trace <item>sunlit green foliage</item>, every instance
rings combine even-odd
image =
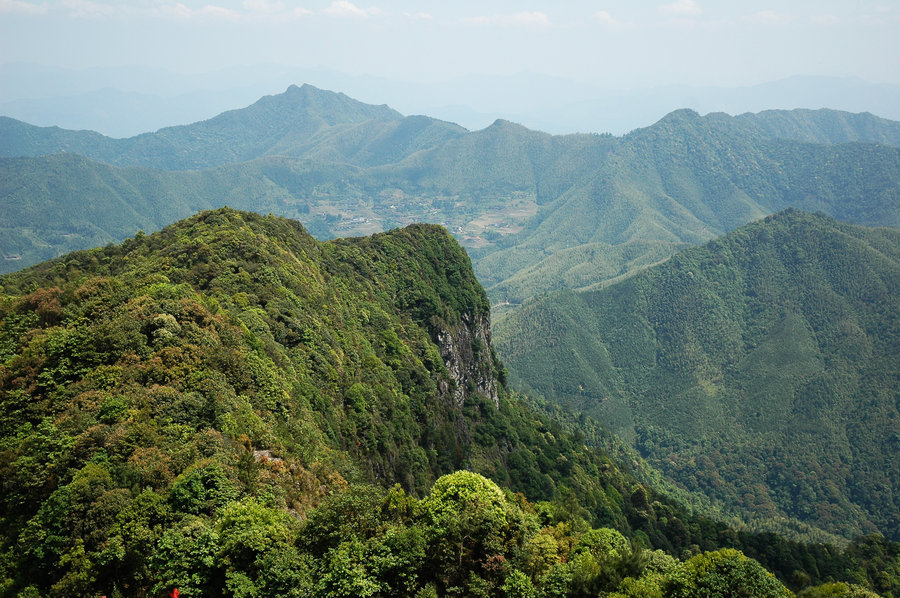
[[[472,332],[487,323],[487,301],[460,246],[436,226],[414,226],[368,238],[319,243],[294,222],[224,209],[203,214],[152,235],[139,235],[124,244],[72,255],[0,279],[0,484],[0,587],[5,595],[154,595],[178,587],[184,596],[326,596],[579,595],[599,589],[632,595],[661,588],[661,576],[673,566],[655,548],[679,556],[735,544],[785,577],[799,571],[797,587],[839,578],[877,588],[896,579],[897,547],[875,537],[844,552],[736,532],[690,513],[639,484],[596,447],[600,432],[586,419],[579,428],[533,410],[499,383],[496,397],[477,392],[502,372],[486,337]],[[469,327],[472,347],[438,344],[439,339]],[[452,377],[444,359],[453,359],[463,377]]]
[[[787,597],[792,595],[778,580],[755,561],[746,557],[739,551],[731,549],[724,549],[718,551],[697,555],[670,571],[664,590],[665,596],[673,598],[697,598],[725,596],[753,598],[766,598]]]
[[[418,493],[470,454],[447,393],[475,381],[450,379],[432,335],[461,321],[486,317],[487,302],[460,247],[435,227],[415,227],[364,240],[318,244],[295,223],[225,210],[206,214],[156,235],[136,238],[121,246],[68,256],[66,260],[4,279],[0,307],[2,431],[4,550],[19,543],[39,584],[58,579],[58,593],[77,592],[115,577],[124,592],[149,582],[148,551],[156,541],[176,548],[178,536],[200,553],[174,553],[171,561],[187,564],[170,572],[173,579],[191,575],[192,566],[210,561],[238,563],[241,575],[196,582],[238,588],[255,579],[262,543],[273,546],[283,523],[261,523],[287,506],[302,513],[347,480],[390,479]],[[487,350],[463,370],[492,376],[496,369]],[[266,509],[246,496],[269,497]],[[238,531],[249,524],[259,539]]]
[[[828,583],[806,589],[798,593],[798,598],[871,598],[877,594],[854,584],[849,584],[842,582]]]

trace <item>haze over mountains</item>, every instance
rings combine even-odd
[[[526,72],[504,76],[471,75],[450,80],[413,83],[381,77],[350,75],[322,69],[302,69],[266,64],[188,75],[148,67],[71,69],[24,63],[0,64],[0,113],[36,125],[93,130],[114,137],[128,137],[169,126],[200,121],[284,89],[284,81],[305,81],[321,88],[339,90],[366,103],[387,104],[406,114],[426,114],[477,131],[499,118],[512,120],[528,127],[555,134],[582,133],[609,133],[620,135],[655,122],[676,107],[689,108],[703,114],[720,111],[735,115],[772,109],[828,108],[852,112],[869,112],[887,119],[900,120],[900,86],[868,83],[854,78],[799,76],[741,87],[706,87],[672,86],[616,89],[568,79]]]

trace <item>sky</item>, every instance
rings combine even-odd
[[[470,74],[540,73],[618,89],[679,84],[729,86],[753,85],[796,75],[854,76],[873,83],[900,84],[900,0],[790,0],[774,1],[712,0],[604,1],[567,0],[526,2],[450,0],[198,0],[0,0],[0,63],[24,62],[71,68],[149,66],[185,73],[201,73],[240,65],[273,64],[334,70],[353,75],[372,75],[407,81],[438,81]]]

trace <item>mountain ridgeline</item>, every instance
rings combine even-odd
[[[490,344],[487,300],[462,249],[441,228],[418,225],[370,238],[319,244],[298,223],[227,210],[206,213],[150,236],[139,236],[120,246],[73,254],[0,280],[0,395],[3,409],[2,426],[4,588],[32,585],[56,595],[96,594],[114,582],[126,593],[142,593],[160,579],[148,569],[155,550],[166,550],[161,535],[181,518],[184,527],[242,496],[258,496],[296,513],[306,513],[326,496],[343,491],[349,482],[381,482],[420,495],[442,474],[476,463],[500,480],[542,475],[528,468],[535,458],[523,442],[476,442],[510,407]],[[225,591],[208,572],[207,592]],[[524,467],[503,466],[513,451]]]
[[[282,94],[264,97],[247,108],[228,111],[208,120],[188,125],[170,127],[124,139],[111,138],[91,131],[75,131],[52,127],[38,127],[7,117],[0,117],[0,131],[4,140],[0,156],[7,157],[46,155],[65,151],[117,166],[141,166],[165,170],[186,170],[215,167],[272,155],[315,158],[369,166],[399,161],[419,151],[467,135],[469,131],[454,124],[423,116],[404,116],[388,107],[361,103],[343,94],[325,91],[306,84],[299,87],[292,85]],[[729,126],[752,138],[780,139],[820,144],[856,142],[900,146],[900,124],[867,113],[856,114],[824,109],[820,110],[768,111],[731,118],[723,114],[713,114],[707,119],[732,121]]]
[[[515,311],[496,327],[498,348],[517,386],[553,398],[596,418],[634,444],[649,462],[684,487],[714,497],[760,519],[794,518],[845,537],[878,531],[900,539],[900,460],[898,394],[900,381],[900,232],[890,228],[873,229],[841,223],[824,216],[789,210],[743,228],[701,247],[686,249],[667,262],[599,291],[548,295]]]
[[[289,87],[284,94],[265,97],[247,108],[229,111],[211,119],[190,125],[171,127],[125,139],[108,138],[92,132],[63,130],[55,127],[39,128],[6,118],[0,119],[0,130],[5,138],[2,156],[17,156],[51,154],[66,151],[116,166],[141,166],[163,170],[191,170],[216,167],[273,155],[296,157],[370,165],[396,160],[416,151],[465,133],[465,129],[452,124],[422,117],[405,117],[388,107],[365,104],[338,93],[325,92],[308,85]]]
[[[667,258],[683,246],[710,240],[750,221],[789,207],[822,212],[843,220],[874,226],[900,226],[900,125],[869,115],[827,111],[775,111],[735,117],[678,110],[655,124],[618,138],[607,135],[547,135],[502,120],[472,133],[452,124],[422,116],[404,117],[386,107],[369,105],[306,85],[203,122],[120,140],[99,137],[95,134],[35,127],[9,119],[0,120],[2,146],[0,204],[11,217],[2,224],[3,266],[7,272],[71,250],[121,240],[141,230],[150,232],[200,210],[224,205],[299,219],[319,238],[365,235],[418,221],[441,223],[468,249],[480,280],[495,304],[508,299],[513,305],[539,293],[559,288],[590,289]],[[47,156],[61,151],[85,157]],[[67,213],[65,220],[47,216],[54,213]]]
[[[419,491],[456,463],[430,463],[426,452],[412,450],[413,438],[447,432],[439,421],[416,424],[416,418],[440,417],[436,404],[462,404],[473,388],[495,403],[498,399],[486,299],[461,248],[439,227],[416,226],[377,237],[320,245],[294,223],[225,210],[205,214],[150,237],[138,237],[119,247],[68,256],[3,281],[3,293],[9,297],[36,283],[42,290],[4,304],[11,311],[3,329],[4,391],[29,390],[31,399],[21,405],[21,421],[6,419],[4,436],[14,435],[18,425],[58,415],[81,401],[68,390],[77,379],[84,388],[111,386],[119,400],[143,394],[129,385],[163,387],[172,375],[161,372],[179,364],[193,380],[179,380],[172,392],[157,389],[171,413],[157,415],[162,426],[183,416],[208,424],[224,414],[253,447],[269,450],[277,421],[258,417],[263,411],[273,418],[291,411],[296,442],[326,445],[324,438],[304,428],[313,424],[340,449],[373,457],[360,479],[386,477]],[[135,379],[123,374],[121,360],[129,357],[162,368],[159,379],[149,369]],[[345,421],[334,414],[349,401],[357,407],[361,421]],[[372,445],[349,444],[348,436],[356,440],[356,425],[370,429]],[[455,432],[443,438],[441,460],[461,452],[453,448]],[[112,377],[106,382],[83,380],[105,371]],[[383,401],[391,416],[371,408]],[[61,353],[48,348],[62,340]],[[399,379],[393,370],[401,369],[408,378]],[[439,402],[426,408],[425,399]]]

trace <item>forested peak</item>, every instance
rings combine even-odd
[[[767,216],[759,220],[751,222],[737,229],[730,234],[709,243],[713,245],[724,243],[740,238],[743,233],[753,232],[765,229],[773,231],[799,227],[804,228],[830,229],[835,230],[843,224],[821,212],[809,212],[791,207],[778,212]]]
[[[498,118],[487,128],[502,129],[528,129],[520,124],[502,118]]]
[[[463,127],[455,123],[437,119],[424,115],[412,115],[404,117],[397,125],[395,135],[404,135],[413,136],[421,134],[429,129],[433,129],[438,137],[446,141],[469,134],[469,131]],[[434,145],[440,145],[440,142]]]
[[[386,106],[378,106],[362,103],[343,94],[319,89],[313,86],[305,84],[301,87],[293,85],[280,94],[264,96],[248,107],[225,112],[207,121],[163,130],[179,131],[214,125],[220,133],[235,128],[240,130],[249,126],[270,129],[281,127],[293,128],[298,126],[307,127],[316,122],[331,125],[343,123],[358,123],[370,120],[399,120],[402,115]]]
[[[673,110],[657,122],[683,122],[700,120],[702,117],[697,111],[689,108],[683,108],[681,109]]]
[[[752,140],[745,137],[743,139],[735,135],[742,130],[732,117],[724,113],[712,113],[702,116],[694,110],[685,108],[671,112],[652,125],[631,132],[622,139],[627,142],[649,144],[649,149],[659,151],[673,143],[682,144],[689,140],[692,145],[691,150],[698,151],[726,143],[731,144],[746,144]]]
[[[316,246],[317,241],[307,233],[299,222],[283,218],[265,216],[226,208],[202,212],[149,235],[142,232],[120,244],[70,254],[11,275],[5,279],[3,287],[10,288],[19,280],[41,286],[55,279],[71,277],[75,271],[84,274],[108,276],[143,268],[170,270],[176,266],[199,260],[207,263],[234,260],[253,262],[263,254],[288,250],[298,254]],[[188,272],[174,271],[188,277]]]
[[[485,292],[475,277],[468,254],[442,226],[419,223],[366,237],[333,240],[322,244],[327,253],[341,255],[345,261],[339,268],[350,264],[367,279],[377,275],[390,273],[388,279],[373,280],[376,285],[388,282],[395,290],[393,296],[398,307],[408,311],[418,321],[435,333],[434,317],[446,322],[456,322],[467,317],[479,320],[489,341],[489,303]]]
[[[486,324],[486,301],[464,252],[440,226],[412,226],[371,237],[319,243],[295,221],[223,208],[198,214],[150,235],[139,234],[120,245],[74,253],[0,279],[0,469],[11,473],[31,458],[33,433],[58,439],[59,461],[33,472],[36,492],[11,490],[23,481],[15,474],[4,475],[0,527],[3,547],[24,539],[22,583],[55,584],[56,595],[97,595],[108,592],[86,590],[99,577],[124,585],[157,583],[119,559],[113,570],[68,586],[69,550],[87,550],[95,560],[106,548],[117,514],[146,501],[165,506],[165,520],[202,517],[212,522],[221,508],[244,509],[296,525],[290,513],[306,513],[327,494],[343,492],[349,481],[394,484],[421,495],[435,479],[480,456],[481,447],[472,443],[477,416],[462,415],[462,406],[491,414],[499,409],[498,363],[494,359]],[[71,510],[112,507],[89,539],[78,538],[83,512],[63,521],[50,515],[53,503]],[[54,550],[30,532],[48,525],[67,539]],[[158,466],[143,469],[145,455]],[[22,410],[13,403],[28,395]],[[278,511],[259,511],[262,502]]]
[[[702,115],[691,109],[684,108],[671,112],[652,125],[637,130],[630,135],[663,132],[670,134],[685,134],[692,131],[707,135],[741,135],[747,141],[751,140],[778,139],[828,145],[854,142],[875,143],[897,147],[900,143],[900,123],[880,118],[869,113],[857,113],[828,109],[816,109],[768,110],[757,113],[746,113],[736,116],[721,112],[715,112]]]
[[[0,137],[3,141],[0,145],[0,155],[5,157],[28,156],[57,153],[63,151],[77,151],[84,154],[84,148],[97,144],[113,143],[112,139],[94,131],[77,131],[65,129],[58,126],[37,126],[6,116],[0,116]]]
[[[36,132],[44,132],[57,134],[61,133],[78,134],[89,136],[93,141],[97,141],[110,138],[97,132],[84,130],[78,131],[69,129],[65,129],[56,125],[42,126],[33,125],[17,119],[8,116],[0,115],[0,131],[3,135],[4,142],[0,147],[3,151],[3,155],[15,156],[20,154],[15,153],[16,147],[9,144],[9,139],[15,139],[20,136],[24,137],[26,141],[34,141],[27,139],[29,135],[33,135]]]
[[[520,137],[525,136],[538,136],[552,137],[551,135],[530,129],[518,123],[506,119],[498,118],[489,126],[479,132],[491,135],[499,135]]]
[[[669,135],[702,135],[704,139],[725,138],[743,143],[776,139],[826,145],[845,143],[875,143],[895,147],[900,146],[900,123],[880,118],[868,113],[856,113],[827,109],[768,110],[757,113],[747,113],[736,116],[721,112],[715,112],[702,115],[691,109],[681,109],[671,112],[649,127],[638,129],[626,137],[651,135],[661,133]]]
[[[695,109],[683,108],[668,113],[655,123],[645,128],[666,128],[690,126],[695,126],[704,119]]]
[[[336,426],[349,408],[356,418],[395,418],[395,431],[382,430],[376,465],[366,455],[375,455],[375,444],[354,443],[357,430],[329,431],[330,441],[313,434],[308,440],[323,459],[333,450],[347,451],[356,463],[353,475],[370,481],[378,476],[400,481],[407,488],[421,490],[440,473],[450,472],[466,452],[454,443],[469,442],[462,427],[440,441],[447,454],[431,465],[410,466],[412,446],[421,430],[408,422],[414,407],[441,419],[477,395],[497,406],[500,391],[497,364],[491,349],[487,298],[474,276],[467,254],[441,226],[414,225],[363,238],[318,242],[296,221],[224,208],[200,213],[149,235],[141,233],[123,243],[75,253],[0,278],[0,399],[29,381],[15,373],[32,359],[15,357],[19,351],[29,351],[15,331],[20,324],[34,329],[40,346],[55,334],[74,335],[80,340],[66,349],[79,364],[65,373],[46,361],[37,369],[60,375],[53,389],[44,387],[34,395],[60,399],[54,406],[36,399],[25,418],[35,423],[68,405],[64,388],[75,388],[98,367],[126,368],[138,377],[112,383],[124,394],[129,384],[170,387],[181,393],[197,388],[198,378],[215,378],[229,387],[215,392],[261,399],[242,432],[226,433],[236,438],[242,434],[263,451],[284,446],[276,428],[289,411],[308,426],[311,408],[332,422],[317,420],[316,427]],[[160,409],[176,408],[177,395],[160,396]],[[160,377],[137,375],[138,369],[160,366]],[[223,432],[232,424],[207,420],[202,424]],[[176,353],[191,361],[178,370]],[[166,364],[153,361],[166,355]]]
[[[448,232],[440,225],[416,224],[367,237],[340,239],[322,243],[311,236],[299,221],[224,207],[199,213],[150,235],[140,233],[121,244],[75,253],[6,276],[0,285],[7,292],[30,285],[44,286],[75,275],[109,276],[127,272],[161,270],[170,278],[206,289],[219,274],[226,277],[238,264],[243,268],[273,267],[280,268],[314,267],[335,274],[363,275],[369,285],[383,285],[388,282],[387,273],[401,278],[389,282],[408,285],[407,292],[412,294],[420,285],[413,279],[418,279],[426,286],[418,290],[426,294],[445,293],[434,302],[442,303],[446,298],[457,318],[460,313],[487,314],[488,308],[486,296],[474,276],[468,255]],[[255,279],[246,282],[253,286],[264,285],[263,281]]]
[[[841,228],[844,224],[822,212],[810,212],[792,207],[790,207],[778,212],[770,215],[760,220],[749,223],[742,228],[763,228],[774,223],[781,226],[808,226],[836,228]]]
[[[897,288],[897,277],[900,273],[900,231],[892,228],[869,228],[838,221],[827,215],[789,208],[739,228],[729,234],[700,246],[685,249],[666,262],[635,276],[634,283],[639,284],[642,279],[655,279],[658,285],[664,280],[677,281],[687,274],[694,285],[716,284],[727,288],[722,279],[722,271],[728,271],[737,281],[752,280],[766,288],[741,290],[751,294],[764,291],[769,298],[779,304],[809,299],[810,286],[821,287],[820,291],[830,296],[830,301],[846,302],[854,306],[858,301],[877,302],[886,301]],[[732,282],[732,292],[740,288]],[[810,314],[814,307],[806,306]]]

